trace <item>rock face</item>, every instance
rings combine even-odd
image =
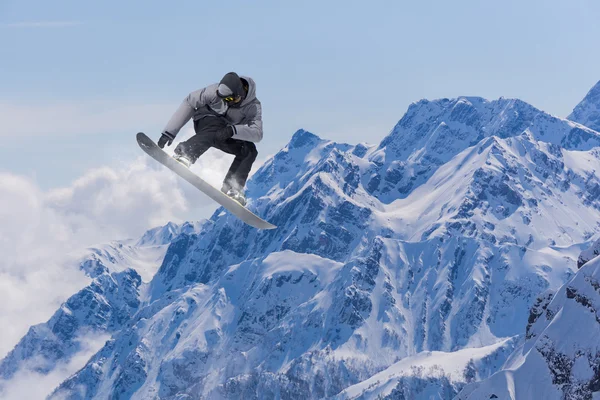
[[[526,332],[535,336],[546,304],[538,301],[539,294],[556,292],[575,274],[580,251],[598,231],[600,218],[600,182],[594,171],[600,170],[600,134],[570,121],[555,118],[519,100],[464,98],[416,102],[380,145],[333,143],[301,129],[294,134],[289,144],[264,164],[248,182],[249,207],[280,228],[266,232],[250,228],[220,209],[195,232],[175,234],[156,273],[148,285],[129,283],[129,294],[137,290],[139,303],[105,345],[81,370],[61,384],[50,398],[84,399],[313,398],[378,395],[401,399],[430,394],[450,399],[469,382],[488,378],[502,367],[514,346],[522,346]],[[380,381],[359,386],[376,375]]]
[[[599,132],[600,130],[600,80],[588,93],[582,101],[575,107],[573,111],[568,117],[568,119],[579,123]]]
[[[572,279],[568,282],[553,296],[545,296],[537,303],[528,327],[527,341],[511,356],[511,360],[503,369],[484,381],[467,386],[456,399],[511,399],[532,398],[555,399],[594,399],[600,396],[600,310],[600,257],[596,256],[585,264]]]

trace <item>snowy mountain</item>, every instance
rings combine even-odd
[[[554,295],[542,297],[533,312],[527,334],[527,340],[512,356],[502,370],[486,380],[467,386],[456,399],[462,400],[497,399],[600,399],[600,257],[597,256],[585,264],[577,274]]]
[[[597,131],[600,131],[600,80],[588,93],[582,101],[575,107],[573,111],[568,117],[568,119],[579,123]]]
[[[190,234],[199,229],[200,224],[187,223],[181,226],[170,223],[162,227],[158,227],[147,232],[138,240],[117,241],[100,247],[87,249],[80,262],[80,267],[92,280],[90,284],[68,299],[56,313],[47,322],[33,326],[14,348],[0,363],[0,395],[4,384],[18,374],[32,371],[41,374],[53,373],[59,367],[67,364],[88,350],[88,339],[103,337],[107,340],[111,334],[122,329],[135,313],[143,298],[143,288],[156,271],[156,267],[163,258],[169,244],[173,238],[181,234]]]
[[[146,285],[130,271],[127,279],[110,278],[120,286],[110,318],[124,321],[104,329],[112,336],[82,369],[61,384],[50,398],[84,399],[311,398],[369,398],[373,396],[400,398],[454,397],[468,383],[494,376],[537,328],[525,329],[541,295],[556,293],[576,275],[578,257],[600,230],[600,177],[600,134],[580,124],[551,116],[519,100],[465,97],[415,103],[379,145],[332,143],[302,129],[294,134],[289,144],[269,160],[248,181],[249,207],[280,228],[268,231],[252,229],[221,209],[193,233],[173,236],[159,268]],[[93,305],[84,301],[78,315],[90,315]]]
[[[547,114],[522,101],[502,98],[496,101],[489,101],[474,97],[465,97],[454,100],[444,99],[436,101],[423,100],[410,106],[406,114],[387,137],[382,141],[377,150],[369,159],[377,165],[366,187],[372,193],[387,203],[399,197],[406,197],[414,188],[428,180],[438,168],[467,148],[473,146],[487,138],[493,137],[505,139],[525,133],[533,140],[555,145],[570,150],[589,149],[591,144],[597,140],[597,134]]]

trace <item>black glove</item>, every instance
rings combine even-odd
[[[158,144],[159,148],[164,148],[165,144],[168,146],[170,146],[172,144],[173,140],[174,139],[170,133],[166,132],[163,132],[161,136],[157,144]]]
[[[216,136],[218,141],[223,142],[230,138],[234,135],[234,128],[232,125],[228,125],[223,129],[217,132]]]

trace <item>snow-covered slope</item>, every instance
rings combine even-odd
[[[249,207],[279,227],[276,231],[257,231],[219,209],[195,235],[181,235],[173,240],[135,315],[83,368],[60,386],[54,398],[135,398],[139,399],[228,398],[320,398],[333,396],[388,369],[390,382],[357,387],[375,392],[390,388],[413,394],[424,381],[432,392],[452,394],[473,377],[485,378],[502,366],[509,351],[497,351],[511,337],[511,346],[523,339],[532,307],[541,293],[555,292],[577,272],[577,257],[599,230],[600,210],[600,181],[595,172],[600,169],[600,134],[573,122],[551,116],[519,100],[464,98],[417,102],[379,145],[333,143],[303,130],[296,132],[289,144],[261,167],[248,183]],[[469,373],[443,368],[444,374],[429,373],[427,357],[459,360]],[[420,376],[406,374],[412,366],[425,368]],[[481,362],[493,353],[494,362]]]
[[[579,257],[578,262],[578,268],[581,268],[584,264],[593,259],[597,256],[600,255],[600,239],[598,239],[594,244],[584,251],[583,251]]]
[[[33,326],[14,348],[0,363],[0,391],[16,374],[28,372],[43,374],[50,374],[60,365],[68,364],[82,353],[88,350],[88,342],[90,338],[106,337],[122,328],[136,312],[143,299],[145,283],[149,281],[157,270],[171,241],[180,234],[191,234],[200,228],[201,224],[187,223],[181,226],[171,223],[161,227],[146,232],[139,240],[129,240],[117,241],[99,247],[87,249],[81,258],[80,267],[93,280],[90,284],[68,299],[47,322]]]
[[[540,297],[539,303],[532,313],[527,334],[527,341],[512,356],[510,361],[502,370],[486,380],[467,386],[456,399],[463,400],[474,400],[495,398],[500,400],[511,399],[595,399],[600,397],[600,257],[595,257],[584,265],[573,278],[554,295]]]
[[[568,119],[579,123],[597,131],[600,131],[600,80],[587,94],[583,100],[575,107],[573,111],[568,117]]]
[[[432,352],[422,352],[415,356],[407,357],[360,383],[347,388],[334,398],[339,400],[384,398],[395,399],[448,399],[454,397],[460,390],[467,383],[487,377],[491,371],[495,371],[499,369],[513,349],[516,339],[510,338],[492,345],[476,348],[468,348],[449,353],[436,351]]]

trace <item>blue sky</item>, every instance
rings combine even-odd
[[[259,97],[263,104],[265,135],[259,146],[259,158],[277,152],[300,127],[330,139],[352,143],[380,141],[405,112],[409,104],[420,99],[473,95],[487,98],[518,97],[563,118],[600,78],[598,42],[600,35],[600,3],[594,0],[556,1],[370,1],[174,1],[104,1],[100,2],[4,0],[0,1],[0,121],[0,170],[34,178],[42,188],[65,186],[91,168],[117,164],[140,154],[133,137],[138,130],[157,138],[170,115],[187,93],[219,80],[230,69],[255,78]]]

